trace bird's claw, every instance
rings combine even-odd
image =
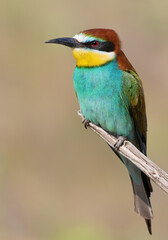
[[[126,140],[126,138],[122,136],[120,136],[117,140],[115,144],[114,145],[114,150],[117,150],[115,151],[119,150],[119,148],[123,145],[125,140]]]
[[[85,129],[86,127],[86,130],[89,125],[90,121],[84,118],[82,121],[82,124],[83,122]]]

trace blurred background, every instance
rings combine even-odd
[[[81,123],[81,119],[77,115],[78,105],[73,86],[73,74],[75,63],[70,49],[60,46],[44,44],[44,41],[58,37],[72,37],[78,32],[85,29],[99,27],[116,29],[122,41],[122,48],[142,79],[145,93],[148,119],[148,156],[163,169],[168,172],[167,146],[168,122],[168,75],[167,71],[168,53],[168,16],[167,12],[168,4],[167,0],[148,0],[134,1],[106,0],[102,1],[52,0],[45,1],[35,0],[19,0],[11,1],[1,1],[0,14],[1,41],[0,48],[0,110],[1,114],[0,121],[0,239],[9,240],[103,240],[151,239],[148,233],[143,219],[134,212],[132,188],[127,172],[125,168],[102,139],[89,130],[85,130]],[[153,221],[153,239],[167,239],[168,231],[167,227],[168,217],[168,196],[163,191],[153,184],[152,203],[155,217]]]

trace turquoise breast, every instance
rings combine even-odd
[[[132,140],[134,136],[134,125],[129,113],[125,106],[121,97],[122,89],[122,71],[118,67],[117,61],[115,60],[102,66],[89,68],[85,67],[80,68],[76,67],[74,74],[74,85],[78,100],[80,105],[80,109],[81,113],[85,116],[85,118],[100,126],[105,130],[116,135],[129,136],[129,139]]]

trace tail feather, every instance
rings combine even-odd
[[[129,160],[117,152],[113,150],[116,154],[121,160],[124,163],[128,170],[131,180],[133,188],[134,196],[134,200],[135,212],[136,212],[142,216],[145,220],[149,233],[152,234],[151,221],[151,220],[153,217],[153,213],[150,201],[150,196],[152,191],[153,191],[151,183],[149,177],[148,177],[137,167]]]
[[[152,206],[151,208],[150,197],[152,190],[153,192],[152,187],[150,181],[150,179],[138,168],[131,162],[126,158],[120,155],[120,157],[123,162],[127,168],[130,175],[131,180],[133,188],[134,196],[134,200],[135,212],[136,212],[145,219],[148,229],[148,230],[150,234],[152,233],[151,228],[151,220],[153,217]]]
[[[151,225],[151,219],[153,218],[153,214],[149,197],[149,192],[145,189],[149,189],[149,186],[144,185],[144,184],[143,180],[140,185],[135,183],[131,177],[132,186],[133,186],[134,195],[134,199],[135,211],[139,214],[145,219],[148,229],[149,233],[152,234]]]
[[[149,233],[152,235],[151,221],[150,219],[145,219]]]

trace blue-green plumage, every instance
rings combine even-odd
[[[111,133],[120,136],[120,135],[124,136],[129,137],[130,141],[134,139],[134,124],[126,107],[123,102],[122,96],[123,86],[122,81],[123,77],[123,73],[118,67],[117,61],[115,60],[102,66],[91,68],[80,68],[76,67],[74,74],[74,83],[75,89],[79,102],[81,111],[85,118],[91,121],[96,124],[99,124],[102,128]]]
[[[137,104],[137,100],[142,93],[143,95],[143,90],[140,84],[140,80],[136,73],[132,71],[128,72],[122,71],[118,66],[117,60],[116,59],[104,65],[97,67],[87,68],[89,67],[76,67],[74,74],[74,85],[80,106],[80,110],[86,119],[100,126],[105,130],[114,135],[119,136],[124,136],[141,150],[145,155],[146,151],[146,146],[141,137],[141,133],[136,123],[136,115],[135,118],[131,115],[131,109],[133,112],[133,105]],[[149,199],[151,188],[149,180],[136,166],[123,156],[117,153],[120,158],[127,168],[130,175],[135,196],[135,210],[145,218],[150,231],[151,233],[150,224],[150,219],[152,215],[152,212]],[[146,120],[146,116],[141,113],[141,119]],[[146,190],[144,187],[145,183]]]
[[[123,90],[123,83],[126,79],[124,78],[126,73],[119,69],[116,59],[102,66],[91,68],[80,68],[76,67],[74,74],[74,84],[76,93],[79,101],[81,113],[85,116],[86,119],[100,126],[105,130],[114,135],[119,136],[123,136],[135,144],[137,143],[134,122],[130,115],[128,109],[130,104],[128,101],[126,95],[124,101]],[[122,155],[120,157],[127,167],[131,175],[136,183],[140,185],[141,178],[139,169],[126,160]],[[130,81],[130,78],[127,80]]]

